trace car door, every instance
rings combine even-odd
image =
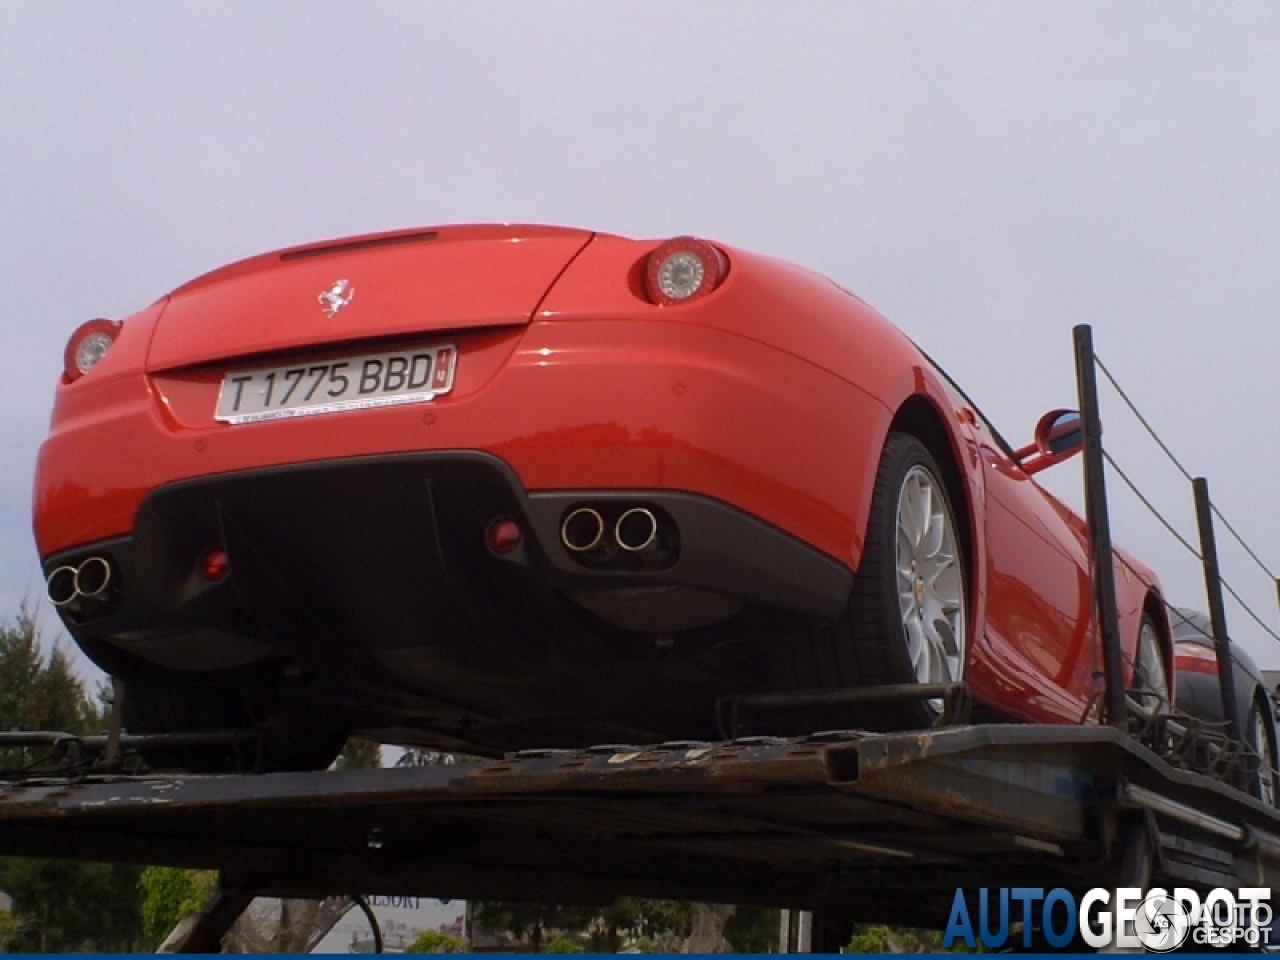
[[[1092,597],[1086,552],[1078,535],[1063,515],[1063,509],[1021,467],[1009,447],[980,416],[981,454],[985,469],[986,607],[985,628],[995,669],[1010,693],[1021,689],[1026,701],[1008,703],[1009,710],[1028,720],[1080,722],[1092,689]]]

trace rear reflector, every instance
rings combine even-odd
[[[520,544],[522,537],[521,527],[513,520],[509,518],[500,518],[493,521],[489,526],[487,536],[489,548],[496,554],[505,555],[513,552]]]
[[[230,568],[228,554],[220,548],[211,548],[202,555],[200,562],[200,570],[205,579],[210,582],[216,582],[222,580],[229,574]]]

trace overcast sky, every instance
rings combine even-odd
[[[293,243],[396,227],[476,221],[560,222],[644,238],[692,233],[791,259],[826,273],[880,309],[951,371],[1013,444],[1024,442],[1042,411],[1075,403],[1071,326],[1091,322],[1099,353],[1192,473],[1208,475],[1216,502],[1272,569],[1280,567],[1279,452],[1276,441],[1280,219],[1280,5],[1268,2],[761,3],[212,2],[53,3],[4,0],[0,4],[0,327],[6,341],[0,386],[0,615],[43,592],[30,529],[31,477],[68,334],[86,318],[127,316],[192,276],[237,258]],[[1188,485],[1104,395],[1108,449],[1194,543],[1195,529]],[[1174,601],[1205,607],[1198,566],[1111,479],[1116,536],[1159,570]],[[1221,544],[1227,576],[1275,629],[1275,586],[1227,543]],[[1232,633],[1267,667],[1280,668],[1280,646],[1230,608]],[[1050,472],[1050,486],[1079,502],[1079,459]]]

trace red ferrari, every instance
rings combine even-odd
[[[836,283],[788,263],[687,236],[657,243],[552,226],[449,226],[344,239],[257,256],[197,278],[124,321],[91,320],[72,335],[36,477],[34,527],[50,598],[87,656],[126,683],[125,722],[132,733],[256,730],[259,769],[325,766],[349,733],[484,754],[516,748],[716,736],[717,703],[754,694],[963,681],[982,720],[1088,723],[1101,661],[1082,520],[1037,484],[1035,474],[1079,449],[1079,418],[1067,410],[1045,414],[1027,446],[1010,447],[954,383],[901,332]],[[1116,573],[1128,670],[1170,700],[1170,631],[1153,572],[1127,556]],[[929,725],[942,701],[922,697],[869,708],[808,707],[790,721],[803,727]],[[226,748],[205,746],[155,760],[210,770],[229,764]]]

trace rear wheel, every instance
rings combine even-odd
[[[1146,744],[1161,754],[1168,752],[1173,741],[1160,717],[1170,711],[1172,692],[1161,633],[1150,616],[1144,613],[1140,624],[1134,669],[1129,700],[1140,717],[1140,736]]]
[[[814,633],[811,639],[812,657],[823,687],[950,683],[962,680],[966,669],[968,622],[968,586],[959,527],[942,471],[925,444],[907,433],[892,433],[886,442],[878,469],[861,563],[848,608],[838,623]],[[935,724],[943,711],[943,700],[929,698],[841,711],[814,722],[885,730],[925,727]]]
[[[154,770],[182,769],[196,774],[252,770],[258,772],[317,770],[327,768],[341,750],[346,738],[345,726],[331,712],[314,705],[291,702],[274,703],[252,711],[236,686],[211,683],[179,684],[144,678],[125,682],[124,727],[132,734],[196,733],[239,730],[256,734],[239,743],[218,743],[155,748],[142,751],[142,759]]]
[[[1133,684],[1140,693],[1135,698],[1140,709],[1147,715],[1166,712],[1169,708],[1171,691],[1160,632],[1151,618],[1144,613],[1140,626]]]
[[[1274,732],[1265,708],[1255,697],[1246,726],[1246,735],[1250,746],[1257,755],[1256,763],[1250,778],[1250,791],[1253,796],[1269,806],[1277,807],[1278,789],[1276,765],[1276,749]]]
[[[959,679],[963,670],[965,616],[966,608],[955,527],[944,489],[934,472],[922,464],[912,464],[899,488],[894,556],[899,622],[905,641],[905,649],[915,680],[923,684],[945,683]]]

